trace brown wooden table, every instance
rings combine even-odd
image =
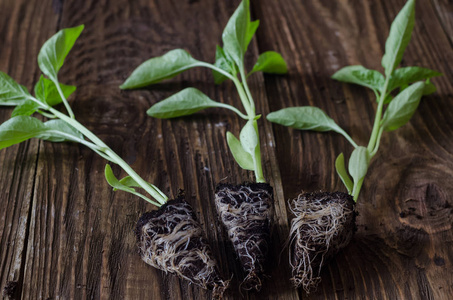
[[[209,70],[197,69],[147,90],[121,92],[118,87],[134,68],[148,58],[161,55],[174,48],[185,48],[196,58],[213,62],[216,43],[221,43],[221,31],[240,1],[179,0],[86,0],[0,0],[0,69],[31,89],[39,76],[36,58],[41,45],[59,29],[85,23],[86,28],[60,73],[60,81],[79,87],[70,101],[78,120],[96,133],[146,179],[174,197],[181,187],[196,211],[224,275],[235,274],[226,299],[241,299],[237,283],[242,276],[225,232],[218,222],[213,204],[214,185],[219,182],[253,180],[252,174],[239,168],[228,150],[224,135],[229,130],[237,134],[244,122],[229,111],[215,109],[186,118],[171,121],[152,119],[144,113],[150,105],[188,86],[196,86],[217,101],[241,105],[231,82],[215,87]],[[246,299],[453,299],[453,50],[453,3],[446,0],[419,0],[416,7],[416,27],[402,65],[424,66],[444,72],[444,76],[433,80],[439,91],[423,99],[411,122],[397,131],[384,135],[380,152],[373,161],[359,200],[358,230],[352,243],[324,269],[318,292],[308,295],[291,287],[287,250],[280,254],[288,232],[287,200],[296,196],[300,191],[345,190],[333,167],[335,158],[340,152],[351,153],[351,146],[338,134],[305,133],[260,121],[265,174],[275,189],[275,224],[273,231],[269,277],[260,293],[242,293]],[[51,143],[32,140],[0,151],[0,282],[2,287],[9,281],[18,281],[18,294],[25,299],[210,299],[210,293],[146,265],[138,256],[132,229],[139,216],[154,207],[124,192],[113,192],[102,175],[106,161],[81,145]],[[258,112],[264,114],[288,106],[315,105],[321,107],[362,144],[367,143],[376,106],[373,93],[362,88],[333,81],[330,77],[337,69],[352,63],[381,70],[380,61],[391,22],[406,1],[342,1],[252,0],[252,19],[261,19],[261,24],[247,60],[251,65],[259,52],[274,50],[281,52],[289,64],[289,74],[285,76],[254,75],[250,81]],[[1,108],[0,123],[8,119],[13,109]]]

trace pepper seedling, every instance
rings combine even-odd
[[[378,70],[371,70],[359,65],[344,67],[335,73],[331,78],[344,82],[361,85],[372,89],[375,94],[378,105],[371,135],[367,146],[359,146],[339,125],[318,107],[297,107],[287,108],[268,114],[267,119],[272,122],[302,130],[308,130],[321,132],[332,131],[342,134],[354,148],[349,160],[348,171],[346,170],[343,152],[338,156],[335,163],[336,170],[349,193],[312,193],[300,195],[291,205],[295,216],[292,222],[291,234],[290,261],[293,268],[293,276],[292,280],[297,287],[302,286],[308,292],[320,282],[319,274],[324,261],[326,261],[349,243],[355,228],[354,208],[371,161],[378,151],[383,132],[396,130],[407,123],[415,112],[422,96],[432,93],[437,89],[430,81],[431,77],[443,75],[436,71],[419,67],[409,67],[397,68],[402,60],[403,54],[410,40],[415,21],[415,0],[409,0],[392,23],[382,59],[382,65],[385,71],[383,76]]]
[[[177,49],[170,51],[162,56],[149,59],[136,68],[129,77],[119,88],[126,89],[134,89],[154,84],[166,79],[172,78],[184,71],[197,67],[205,67],[212,70],[215,83],[219,84],[228,79],[234,83],[245,111],[244,113],[234,106],[212,100],[202,92],[194,88],[187,88],[152,106],[147,112],[149,116],[165,119],[186,116],[207,108],[220,107],[228,109],[234,112],[241,118],[247,121],[239,135],[239,140],[232,132],[227,132],[227,143],[234,158],[241,168],[255,172],[256,183],[243,183],[235,186],[228,184],[221,184],[217,186],[215,200],[218,213],[222,222],[228,230],[228,234],[233,243],[236,252],[247,275],[242,285],[246,289],[254,289],[259,290],[261,286],[261,275],[264,270],[263,264],[268,250],[268,246],[273,204],[273,189],[265,180],[263,172],[257,120],[261,117],[256,114],[255,103],[247,83],[247,78],[254,73],[261,71],[266,73],[281,74],[287,73],[287,64],[279,53],[272,51],[261,53],[250,73],[246,73],[244,59],[248,46],[259,25],[259,21],[251,21],[250,15],[249,0],[241,1],[241,3],[227,23],[222,35],[223,47],[217,46],[215,56],[215,63],[211,64],[194,58],[186,51],[182,49]]]
[[[64,29],[58,32],[43,45],[38,56],[38,64],[43,74],[34,87],[34,96],[23,86],[4,73],[0,71],[0,106],[15,106],[10,119],[0,125],[0,149],[34,138],[55,142],[73,142],[83,144],[111,163],[119,165],[128,175],[120,180],[116,178],[109,164],[105,168],[105,176],[108,183],[116,190],[122,190],[135,195],[158,207],[158,210],[146,213],[139,220],[135,231],[141,256],[144,261],[155,267],[178,276],[206,289],[213,289],[213,297],[221,297],[229,282],[221,279],[210,249],[202,233],[202,227],[197,221],[192,208],[181,195],[172,201],[155,186],[145,181],[118,155],[93,133],[76,120],[67,98],[76,90],[75,86],[61,84],[58,79],[58,73],[69,53],[85,26],[81,26]],[[61,103],[65,105],[68,115],[52,107]],[[51,120],[44,122],[30,115],[37,113]],[[135,190],[136,187],[142,188],[149,196]]]

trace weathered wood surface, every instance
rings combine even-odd
[[[384,135],[380,151],[373,162],[359,201],[358,231],[352,243],[325,268],[318,292],[308,295],[290,287],[287,251],[279,256],[288,231],[287,200],[301,191],[344,189],[333,168],[335,158],[340,152],[351,153],[350,147],[339,135],[304,133],[260,121],[265,174],[275,188],[276,212],[268,279],[261,293],[239,293],[238,281],[242,276],[225,232],[217,220],[213,203],[214,185],[219,182],[237,182],[254,179],[250,173],[240,170],[229,153],[225,140],[226,130],[237,133],[244,122],[226,110],[214,110],[171,122],[148,118],[144,112],[151,104],[187,86],[197,86],[214,99],[240,105],[233,84],[214,85],[209,70],[197,69],[183,74],[175,79],[147,90],[122,92],[117,87],[141,61],[175,48],[186,48],[197,58],[212,61],[223,28],[239,1],[113,0],[64,1],[60,0],[0,0],[0,69],[31,89],[39,75],[35,58],[43,42],[59,29],[84,23],[86,28],[61,71],[60,81],[79,87],[71,102],[78,120],[96,133],[145,178],[173,197],[182,187],[198,215],[225,277],[234,275],[226,299],[380,299],[453,299],[453,112],[452,3],[445,0],[417,1],[415,33],[402,64],[429,67],[443,72],[445,76],[434,80],[438,93],[424,98],[412,121],[398,131]],[[0,285],[12,280],[19,282],[18,294],[24,299],[209,299],[211,294],[143,264],[137,254],[132,229],[140,214],[154,208],[141,200],[121,192],[113,193],[104,180],[103,169],[106,161],[82,146],[31,141],[0,151]],[[295,105],[316,105],[324,109],[360,143],[366,144],[376,106],[373,94],[361,88],[333,81],[329,77],[339,68],[352,63],[378,69],[390,23],[404,4],[403,0],[381,1],[331,1],[261,0],[252,2],[253,19],[261,19],[261,25],[251,46],[250,63],[259,51],[274,50],[281,52],[289,64],[290,75],[281,77],[256,75],[250,81],[260,114]],[[1,108],[0,122],[10,117],[11,109]]]

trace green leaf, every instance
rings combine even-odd
[[[347,189],[350,195],[353,189],[353,183],[351,179],[346,170],[343,153],[340,153],[335,162],[335,165],[337,173],[341,179]]]
[[[240,142],[244,150],[251,155],[254,160],[256,147],[258,146],[259,140],[257,133],[257,124],[256,120],[249,120],[243,128],[240,133]]]
[[[40,106],[39,103],[36,102],[31,100],[27,100],[21,104],[17,106],[16,106],[11,115],[11,117],[20,116],[29,116],[31,115],[38,110]]]
[[[38,64],[42,72],[55,82],[58,72],[62,66],[66,57],[72,48],[77,39],[83,30],[85,25],[81,25],[76,27],[64,29],[59,31],[55,35],[45,42],[40,51],[38,57]]]
[[[248,75],[250,75],[256,72],[261,71],[265,73],[280,74],[287,74],[287,65],[285,61],[282,56],[278,53],[273,51],[268,51],[263,53],[259,56],[257,61],[252,70]]]
[[[219,103],[212,100],[206,95],[197,89],[195,88],[187,88],[153,105],[147,112],[147,114],[153,117],[158,118],[164,118],[164,119],[184,116],[192,114],[206,108],[215,107],[219,106]]]
[[[410,41],[415,21],[415,0],[409,0],[396,17],[391,26],[389,35],[386,42],[385,49],[385,53],[382,59],[382,66],[384,67],[386,76],[389,77],[401,62],[405,50]]]
[[[358,185],[361,185],[366,174],[368,169],[370,157],[369,158],[369,153],[366,147],[360,146],[353,151],[349,160],[349,172],[353,178],[354,184],[353,190],[355,190]]]
[[[6,74],[0,71],[0,106],[15,106],[19,105],[23,103],[27,100],[31,98],[31,96],[27,89],[23,86],[17,83],[16,81]]]
[[[419,67],[406,67],[400,68],[395,70],[390,79],[389,84],[388,91],[389,93],[395,89],[419,81],[423,81],[433,77],[442,76],[443,74],[439,72],[430,69]]]
[[[354,65],[352,66],[348,66],[341,69],[336,72],[332,77],[333,79],[344,82],[356,84],[367,87],[376,91],[380,91],[383,86],[385,80],[383,75],[379,72],[375,70],[371,70],[364,67],[360,65]]]
[[[248,46],[259,24],[257,21],[251,23],[250,19],[249,0],[243,0],[229,20],[223,32],[222,37],[225,53],[237,64],[239,68],[243,69],[243,58]]]
[[[36,84],[34,88],[35,95],[37,99],[38,99],[42,102],[52,106],[56,105],[62,102],[60,95],[54,82],[48,79],[41,75],[40,79]],[[66,85],[59,83],[61,89],[66,99],[76,90],[76,87],[71,85]]]
[[[221,47],[217,45],[216,50],[216,57],[215,55],[216,60],[214,65],[219,68],[235,76],[236,72],[234,65],[229,59],[226,55],[222,47]],[[212,70],[213,75],[215,83],[215,84],[219,84],[226,80],[228,77],[214,70]]]
[[[113,187],[115,191],[116,190],[122,190],[130,193],[134,193],[135,191],[136,190],[123,184],[116,178],[109,164],[106,164],[105,169],[105,177],[109,185]]]
[[[415,112],[418,106],[424,90],[425,86],[425,82],[418,82],[413,84],[400,93],[391,101],[386,110],[383,117],[382,122],[383,129],[387,131],[392,131],[406,124],[410,119]]]
[[[122,89],[129,89],[138,88],[157,83],[163,80],[172,78],[181,73],[189,69],[198,65],[199,61],[195,59],[186,51],[182,49],[176,49],[170,51],[162,56],[149,59],[137,67],[120,87]]]
[[[302,130],[310,130],[323,132],[332,130],[341,133],[342,129],[336,124],[334,120],[330,118],[327,114],[317,107],[305,106],[303,107],[292,107],[279,110],[280,111],[273,112],[267,115],[267,119],[272,122],[286,126]]]
[[[35,137],[44,130],[44,124],[39,120],[35,118],[27,116],[18,116],[10,119],[0,125],[0,149],[1,149],[20,143],[29,139]]]
[[[0,149],[8,147],[12,145],[17,144],[32,138],[38,138],[54,142],[72,141],[75,139],[83,139],[83,135],[65,122],[61,120],[52,120],[44,123],[37,119],[29,116],[17,116],[12,118],[0,125]]]
[[[254,163],[253,158],[250,154],[246,152],[242,146],[241,142],[230,132],[227,132],[227,142],[230,150],[234,158],[241,168],[247,170],[254,170]]]

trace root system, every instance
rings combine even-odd
[[[145,213],[138,221],[136,229],[136,233],[140,255],[145,262],[154,267],[169,273],[175,274],[180,277],[206,289],[212,289],[214,298],[221,298],[228,285],[228,281],[222,280],[218,271],[216,262],[213,258],[208,244],[202,235],[202,230],[190,205],[180,197],[176,199],[169,201],[163,206],[159,210]]]
[[[241,287],[247,290],[260,290],[262,285],[261,280],[267,255],[270,236],[270,225],[273,213],[273,189],[269,184],[261,183],[246,183],[236,186],[225,184],[217,186],[215,199],[216,207],[222,222],[228,231],[229,237],[244,270],[247,274],[241,285]]]
[[[294,199],[291,205],[291,209],[295,217],[291,222],[290,241],[290,263],[292,267],[292,276],[291,280],[296,287],[302,286],[307,293],[314,291],[321,280],[320,273],[323,265],[343,248],[348,245],[351,240],[356,229],[355,222],[354,202],[352,198],[349,194],[338,192],[331,193],[323,192],[318,193],[307,193],[299,195],[297,199]]]

